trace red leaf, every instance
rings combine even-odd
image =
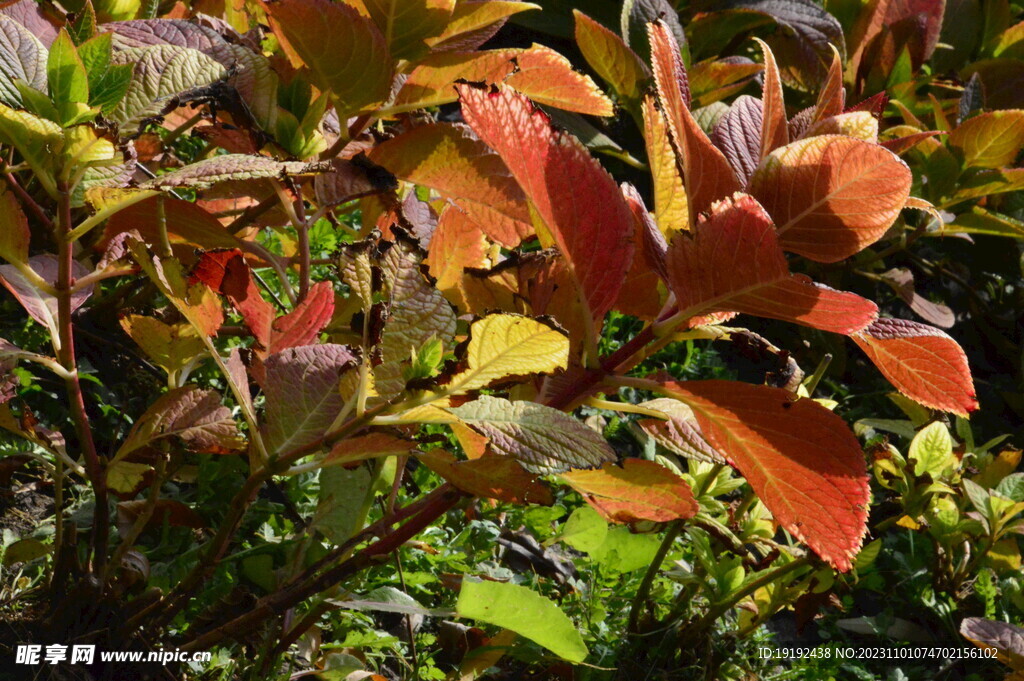
[[[902,393],[925,406],[965,416],[979,408],[966,356],[958,344],[944,332],[924,324],[900,319],[884,318],[877,321],[853,338],[886,378]]]
[[[655,252],[649,255],[648,249],[642,246],[649,239],[647,232],[654,232],[661,236],[636,189],[630,185],[624,184],[621,190],[633,217],[635,247],[631,264],[614,307],[618,311],[649,321],[655,320],[662,307],[662,295],[658,286],[662,278],[658,268],[663,265],[663,254],[660,258]]]
[[[696,222],[696,216],[709,208],[712,202],[740,190],[741,186],[724,155],[714,146],[689,112],[689,93],[686,75],[680,56],[679,46],[666,25],[660,20],[649,25],[649,35],[658,97],[683,167],[683,176],[688,198],[691,223]]]
[[[464,289],[463,279],[467,269],[481,268],[488,264],[487,253],[488,244],[481,226],[470,218],[460,207],[451,205],[442,212],[430,243],[427,257],[424,262],[428,265],[430,275],[436,279],[436,287],[463,313],[471,311]]]
[[[819,94],[814,111],[812,124],[843,113],[845,102],[845,91],[843,83],[843,64],[841,56],[833,46],[833,59],[824,84]]]
[[[877,308],[872,302],[854,294],[836,291],[814,283],[802,275],[791,275],[770,217],[751,196],[739,194],[714,205],[709,216],[703,217],[692,232],[677,233],[669,246],[667,254],[668,283],[676,295],[679,308],[688,317],[732,311],[794,322],[823,330],[847,334],[862,330],[877,317]]]
[[[136,230],[146,242],[153,244],[160,243],[159,227],[160,219],[164,219],[170,241],[190,243],[206,249],[239,247],[240,240],[228,232],[214,216],[194,203],[161,196],[144,200],[119,211],[107,221],[101,246],[105,245],[120,234]],[[161,215],[161,201],[163,206]]]
[[[263,348],[268,348],[271,340],[271,325],[277,313],[272,305],[263,299],[251,275],[250,269],[239,249],[225,249],[204,252],[199,259],[190,276],[189,283],[201,282],[226,297],[232,305],[242,316],[258,344]]]
[[[313,344],[319,334],[329,324],[334,312],[334,290],[330,281],[321,281],[311,287],[306,298],[288,313],[274,320],[272,326],[268,353],[278,352],[287,348]]]
[[[780,524],[838,570],[848,571],[865,535],[870,495],[865,460],[857,439],[839,416],[810,399],[797,399],[784,389],[713,380],[664,384],[663,392],[686,403],[692,408],[704,435],[714,447],[728,456]]]
[[[658,463],[634,458],[626,458],[621,467],[609,462],[597,470],[575,470],[560,474],[560,478],[583,496],[585,500],[611,522],[628,523],[646,520],[660,522],[692,517],[700,510],[690,487],[682,478]]]
[[[498,152],[536,209],[548,232],[548,240],[554,242],[562,253],[588,314],[600,321],[616,300],[632,256],[633,226],[629,211],[614,180],[573,136],[553,129],[549,118],[525,97],[505,88],[485,89],[468,85],[459,85],[463,117],[484,141]]]

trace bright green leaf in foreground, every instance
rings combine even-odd
[[[463,580],[456,609],[458,616],[483,622],[511,630],[535,642],[571,662],[581,662],[587,657],[588,651],[580,635],[569,618],[563,613],[555,603],[522,586],[508,583],[485,581],[475,581],[467,577]]]

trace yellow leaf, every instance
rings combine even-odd
[[[139,345],[151,360],[170,374],[178,372],[188,363],[205,352],[204,342],[198,336],[195,329],[189,324],[180,324],[170,325],[154,318],[137,315],[130,315],[120,320],[121,324],[126,333]]]
[[[897,521],[897,525],[908,529],[915,530],[920,529],[921,525],[915,520],[909,516],[904,515]]]
[[[567,365],[570,341],[563,332],[541,321],[509,314],[494,314],[477,321],[471,326],[470,333],[471,337],[466,356],[467,368],[452,378],[450,388],[459,392],[482,388],[507,377],[550,373]]]

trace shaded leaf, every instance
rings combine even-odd
[[[542,244],[557,244],[586,311],[593,320],[601,320],[616,300],[627,270],[632,252],[633,228],[629,211],[613,178],[593,159],[576,139],[553,129],[548,117],[524,97],[504,88],[493,91],[460,84],[459,90],[464,118],[483,140],[497,151],[521,186],[543,222]]]
[[[374,432],[361,436],[347,438],[340,441],[333,447],[325,459],[325,463],[347,463],[389,456],[408,455],[417,443],[383,433]]]
[[[960,634],[982,649],[995,648],[999,659],[1016,671],[1024,670],[1024,629],[1008,623],[973,617],[963,619],[960,628]]]
[[[380,30],[389,48],[392,59],[415,59],[428,52],[427,39],[439,36],[443,32],[451,17],[456,4],[456,0],[363,0],[364,5]]]
[[[965,416],[979,407],[965,353],[955,341],[938,329],[919,323],[898,319],[884,318],[877,321],[853,338],[881,372],[900,392],[925,406]]]
[[[662,522],[691,517],[697,513],[698,505],[689,486],[682,478],[658,463],[634,458],[626,458],[620,467],[609,463],[596,470],[571,471],[560,474],[559,478],[578,492],[609,521],[623,523],[646,521]]]
[[[789,142],[787,121],[780,74],[773,54],[769,46],[762,41],[758,40],[763,52],[765,68],[762,98],[762,120],[760,140],[761,141],[760,158],[763,158],[775,149],[785,145]]]
[[[263,388],[266,399],[266,445],[270,453],[280,453],[313,443],[324,435],[340,412],[344,402],[339,387],[341,377],[358,363],[358,358],[348,347],[334,344],[293,347],[269,356],[264,362],[265,372]]]
[[[798,399],[783,389],[714,380],[664,384],[663,392],[686,403],[692,408],[704,434],[715,448],[724,453],[743,475],[779,523],[840,571],[849,570],[866,532],[867,511],[870,494],[865,461],[858,441],[840,417],[811,399]]]
[[[122,328],[143,350],[152,361],[170,374],[177,372],[200,357],[205,350],[205,346],[190,324],[167,324],[155,318],[136,315],[127,315],[120,320]]]
[[[765,158],[750,179],[749,190],[772,216],[777,226],[783,248],[820,262],[836,262],[858,252],[881,238],[899,214],[909,194],[912,177],[908,166],[891,152],[876,145],[842,136],[827,135],[796,141],[775,151]]]
[[[891,286],[903,301],[916,313],[922,318],[931,323],[942,328],[949,328],[953,326],[956,320],[952,310],[946,305],[939,303],[934,303],[916,292],[914,284],[914,276],[908,268],[894,268],[880,275],[884,281]]]
[[[12,192],[4,188],[0,194],[0,257],[9,262],[26,263],[28,259],[29,244],[31,236],[27,219],[17,199]]]
[[[870,324],[877,317],[877,308],[872,302],[851,293],[839,292],[811,282],[801,275],[791,275],[770,218],[754,199],[746,195],[738,194],[732,198],[714,205],[709,216],[703,217],[692,232],[676,234],[669,245],[666,260],[669,275],[668,284],[675,293],[680,313],[690,317],[731,311],[784,320],[838,333],[855,333]]]
[[[456,5],[451,18],[444,31],[437,39],[429,40],[434,51],[449,50],[471,50],[484,43],[498,31],[509,17],[524,11],[542,9],[538,4],[503,0],[461,0]]]
[[[492,453],[513,457],[529,471],[539,475],[563,472],[575,468],[592,468],[615,459],[614,451],[599,434],[574,418],[556,409],[532,402],[523,401],[511,402],[502,398],[483,395],[459,407],[446,408],[461,421],[489,439]]]
[[[730,108],[718,121],[714,128],[711,138],[716,147],[720,149],[740,180],[746,184],[760,162],[761,132],[763,115],[762,102],[748,95],[742,95],[735,100]]]
[[[152,404],[136,422],[128,436],[119,449],[115,458],[122,458],[134,451],[162,439],[173,437],[179,439],[188,449],[201,453],[227,453],[243,448],[244,441],[228,408],[222,405],[220,395],[215,391],[202,389],[194,385],[187,385],[169,391]]]

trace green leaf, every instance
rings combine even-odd
[[[319,476],[320,486],[315,525],[332,543],[339,545],[346,541],[362,528],[374,496],[372,489],[373,475],[367,465],[362,465],[350,470],[340,466],[334,466],[322,469]]]
[[[50,552],[50,547],[33,538],[26,538],[15,542],[1,551],[3,558],[3,565],[8,566],[17,563],[27,563],[44,556]]]
[[[425,40],[438,36],[445,30],[456,4],[454,0],[364,0],[364,4],[386,40],[393,59],[404,59],[411,60],[419,58],[429,50]]]
[[[96,14],[91,0],[85,0],[81,7],[74,13],[74,19],[68,28],[68,32],[76,45],[81,45],[95,35],[97,22]]]
[[[909,448],[908,457],[914,464],[914,471],[917,476],[928,474],[935,480],[939,480],[947,470],[957,464],[956,458],[953,454],[953,443],[951,435],[945,425],[940,422],[934,422],[918,432],[913,439]]]
[[[610,529],[604,542],[595,550],[591,552],[591,557],[603,567],[607,569],[622,573],[631,572],[648,566],[653,560],[657,552],[660,542],[659,536],[652,534],[633,534],[628,527],[618,526]]]
[[[506,399],[482,395],[477,400],[447,410],[475,430],[491,440],[490,447],[496,453],[516,458],[528,471],[538,474],[560,473],[575,468],[596,468],[616,458],[614,451],[601,435],[571,416],[551,407],[527,401],[510,402]]]
[[[16,110],[0,104],[0,143],[14,146],[31,168],[36,178],[53,198],[57,196],[53,167],[54,159],[62,149],[64,139],[60,127],[51,121],[43,119],[28,112]]]
[[[51,46],[47,63],[47,72],[49,93],[58,110],[61,124],[67,125],[80,116],[89,99],[88,74],[71,38],[66,30],[62,30]]]
[[[574,510],[564,525],[558,539],[579,551],[591,554],[598,550],[605,541],[608,534],[608,523],[601,515],[587,504]]]
[[[556,604],[525,587],[507,583],[475,580],[467,576],[463,579],[456,610],[458,616],[483,622],[511,630],[529,639],[571,662],[582,662],[588,653],[582,638],[570,619],[562,612]]]

